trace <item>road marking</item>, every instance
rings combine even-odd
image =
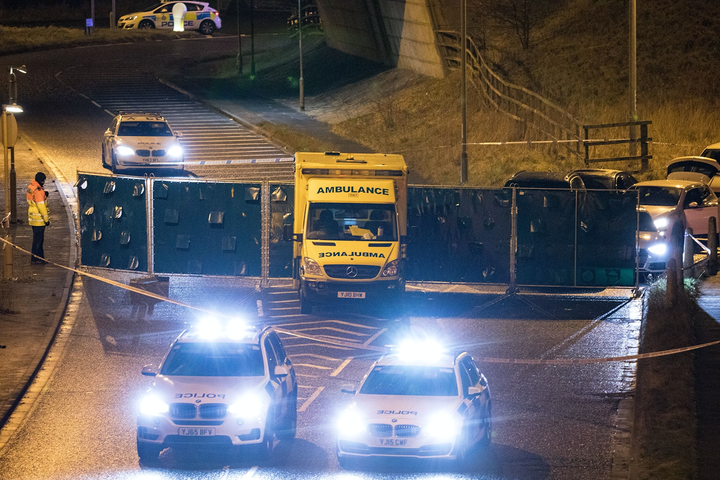
[[[341,329],[337,328],[324,326],[316,327],[298,329],[294,329],[293,332],[302,332],[318,330],[328,330],[336,332],[344,333],[357,336],[368,336],[368,334],[364,333],[355,332],[348,330]]]
[[[333,323],[361,328],[375,330],[377,330],[377,327],[370,326],[337,320],[325,320],[321,321],[317,321],[299,322],[284,325],[284,327],[290,327],[298,325],[315,325],[327,323]]]
[[[331,377],[335,377],[351,362],[354,357],[348,357],[348,358],[344,360],[338,368],[330,374]]]
[[[351,348],[333,345],[325,344],[318,342],[315,343],[311,343],[291,344],[285,344],[283,345],[285,349],[292,347],[299,347],[316,346],[320,345],[326,348],[332,348],[342,350],[354,350]],[[294,337],[289,337],[290,340],[295,339]]]
[[[248,471],[242,478],[246,479],[249,478],[253,477],[258,468],[258,466],[252,466]]]
[[[93,104],[99,108],[103,108],[100,104],[93,100],[91,100],[92,105]]]
[[[330,361],[339,361],[339,359],[320,355],[311,353],[301,353],[297,354],[293,354],[289,356],[293,357],[304,356],[308,356],[322,359]]]
[[[330,370],[331,368],[332,367],[328,367],[311,364],[307,364],[295,363],[293,365],[297,367],[298,366],[304,366],[304,367],[320,369],[325,370]]]
[[[319,387],[302,405],[298,410],[300,412],[304,412],[309,406],[319,395],[324,389],[326,387]]]
[[[387,331],[387,328],[384,328],[382,329],[370,338],[365,342],[363,344],[364,346],[368,346],[369,345],[376,339],[381,335]]]

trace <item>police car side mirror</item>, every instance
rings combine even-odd
[[[286,366],[280,365],[276,366],[275,365],[274,371],[274,373],[273,371],[275,377],[284,377],[288,375],[289,371]]]
[[[356,392],[354,385],[350,384],[346,384],[348,385],[343,385],[341,388],[341,392],[344,393],[351,394],[355,394]]]
[[[104,135],[107,136],[112,136],[112,132],[109,128],[105,131]]]
[[[472,398],[477,396],[482,393],[484,389],[480,387],[476,386],[472,386],[468,388],[468,392],[467,396],[468,398]]]
[[[153,377],[157,375],[157,372],[153,364],[148,364],[143,366],[142,371],[142,375],[147,376],[153,376]]]

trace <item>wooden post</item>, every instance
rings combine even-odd
[[[678,279],[677,272],[676,259],[673,257],[669,257],[667,264],[667,272],[666,276],[667,280],[666,285],[666,306],[670,308],[676,305],[677,301]]]
[[[716,217],[710,217],[708,220],[708,236],[707,245],[710,252],[708,266],[708,272],[711,276],[717,274],[718,270],[718,255],[717,251],[718,245],[718,237],[716,225]]]

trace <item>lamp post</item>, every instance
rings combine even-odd
[[[2,136],[4,160],[5,198],[5,209],[7,221],[12,221],[14,217],[11,211],[11,198],[15,195],[11,195],[10,168],[8,152],[11,144],[14,144],[14,138],[10,138],[11,136],[10,121],[15,118],[10,114],[22,112],[22,108],[16,104],[6,105],[2,104]],[[3,248],[4,267],[3,272],[4,279],[8,279],[12,278],[13,270],[13,263],[12,248],[6,243]],[[12,131],[13,137],[16,137],[16,131]]]
[[[241,38],[241,28],[240,23],[241,19],[240,10],[241,4],[241,0],[237,0],[237,10],[236,14],[237,18],[237,25],[238,31],[237,35],[238,41],[238,49],[236,66],[239,75],[242,75],[243,69],[242,47]]]
[[[466,0],[461,0],[461,16],[460,14],[461,30],[460,50],[461,58],[461,150],[461,170],[460,185],[465,184],[468,179],[467,135],[467,123],[466,68],[466,39],[467,33],[466,4]]]
[[[10,160],[9,181],[9,185],[11,194],[10,199],[10,206],[11,222],[16,223],[18,218],[17,213],[17,200],[16,179],[16,175],[14,157],[14,145],[9,145]],[[19,72],[25,74],[27,73],[27,67],[23,65],[19,67],[9,67],[9,84],[8,88],[9,92],[9,100],[10,108],[16,108],[15,112],[19,113],[22,112],[22,108],[17,105],[17,81],[15,72]],[[8,138],[6,135],[2,138]],[[8,110],[12,112],[14,110]]]
[[[302,0],[298,0],[298,12],[297,16],[298,26],[299,52],[299,97],[300,109],[304,111],[305,110],[304,91],[303,65],[302,38],[302,6],[301,4]]]
[[[630,0],[629,3],[629,91],[629,113],[631,122],[637,121],[637,72],[636,57],[637,53],[636,42],[636,0]],[[629,156],[635,156],[637,150],[635,141],[636,135],[636,126],[631,124],[629,132],[630,136],[629,151]],[[642,171],[646,169],[647,160],[642,160]]]
[[[255,75],[255,53],[254,30],[254,0],[250,0],[250,7],[251,11],[250,16],[251,43],[251,78],[254,79]]]

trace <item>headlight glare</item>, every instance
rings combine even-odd
[[[655,227],[659,230],[663,230],[667,228],[669,224],[669,222],[667,218],[658,218],[654,220]]]
[[[648,251],[653,255],[658,257],[663,256],[667,253],[667,245],[664,243],[657,243],[648,247]]]
[[[360,434],[366,431],[366,425],[357,409],[353,407],[349,407],[342,412],[337,421],[337,430],[345,436],[352,436]]]
[[[304,265],[305,273],[312,275],[323,275],[321,268],[316,261],[308,257],[304,257],[303,261]]]
[[[423,433],[437,441],[451,441],[461,433],[462,423],[457,416],[447,412],[438,413],[431,417],[423,428]]]
[[[387,264],[383,270],[382,275],[384,277],[393,276],[397,276],[398,274],[398,260],[393,260]]]
[[[133,149],[129,147],[125,146],[121,146],[117,147],[117,154],[121,156],[127,156],[134,155],[135,153]]]
[[[161,414],[169,412],[169,405],[165,403],[153,395],[147,395],[142,401],[140,406],[140,410],[143,414],[152,416]]]
[[[257,417],[261,415],[265,407],[263,400],[256,395],[249,394],[242,397],[235,403],[229,406],[228,411],[233,414],[242,416],[247,418],[250,417]]]
[[[171,147],[170,147],[168,151],[168,155],[172,157],[178,157],[182,156],[183,152],[182,148],[180,146],[176,145]]]

